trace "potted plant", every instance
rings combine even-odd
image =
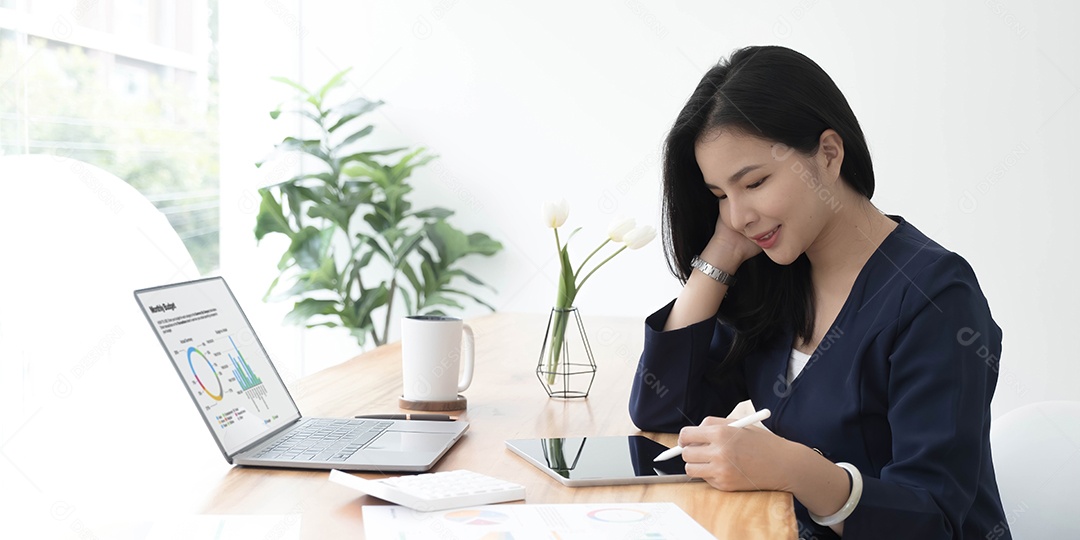
[[[488,285],[459,266],[462,259],[474,255],[492,256],[503,246],[484,233],[463,233],[448,222],[454,211],[439,207],[414,209],[406,197],[414,189],[406,182],[414,170],[437,157],[420,148],[361,149],[359,143],[375,129],[361,119],[384,103],[359,97],[331,106],[326,97],[345,82],[346,68],[314,92],[282,76],[273,79],[295,88],[302,98],[300,109],[291,112],[302,116],[317,128],[315,138],[286,137],[259,166],[281,152],[301,152],[318,168],[260,190],[261,201],[254,233],[258,241],[270,234],[284,234],[291,242],[278,261],[279,275],[270,286],[264,299],[281,286],[288,285],[282,296],[296,300],[285,320],[309,327],[346,327],[362,347],[369,337],[377,346],[387,342],[395,305],[403,302],[406,314],[444,315],[444,309],[462,309],[461,299],[468,298],[495,311],[468,288]],[[269,114],[276,120],[281,113],[280,107]]]

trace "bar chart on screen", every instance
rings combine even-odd
[[[249,400],[257,413],[269,409],[266,399],[268,392],[261,380],[245,359],[244,355],[233,336],[225,334],[228,328],[220,328],[215,331],[226,336],[227,340],[218,337],[206,339],[198,342],[192,338],[181,338],[180,344],[189,344],[186,350],[173,350],[180,365],[186,364],[190,371],[190,384],[195,395],[203,398],[201,406],[207,411],[211,411],[229,394],[243,395]],[[228,425],[228,422],[222,422],[222,426]],[[230,411],[234,414],[243,411]]]
[[[251,400],[257,411],[261,411],[256,400],[261,400],[263,404],[262,410],[267,408],[266,397],[267,391],[263,385],[261,379],[252,371],[250,367],[244,359],[244,357],[232,336],[229,336],[229,340],[234,352],[228,352],[228,354],[235,379],[239,384],[243,393]]]

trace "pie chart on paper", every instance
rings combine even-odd
[[[587,514],[589,518],[597,521],[611,523],[629,523],[643,521],[649,519],[651,515],[649,513],[642,510],[630,508],[601,508],[590,512]]]
[[[481,537],[480,540],[514,540],[514,536],[509,532],[490,532]]]
[[[469,525],[496,525],[505,522],[508,518],[507,514],[486,510],[460,510],[445,514],[444,518],[453,522]]]

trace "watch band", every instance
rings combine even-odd
[[[703,260],[699,256],[695,256],[691,262],[691,267],[696,269],[715,280],[730,287],[735,283],[735,277]]]

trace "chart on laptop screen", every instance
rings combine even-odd
[[[296,418],[298,413],[247,321],[222,279],[212,279],[139,292],[139,300],[193,398],[226,451],[232,453],[282,424]]]

